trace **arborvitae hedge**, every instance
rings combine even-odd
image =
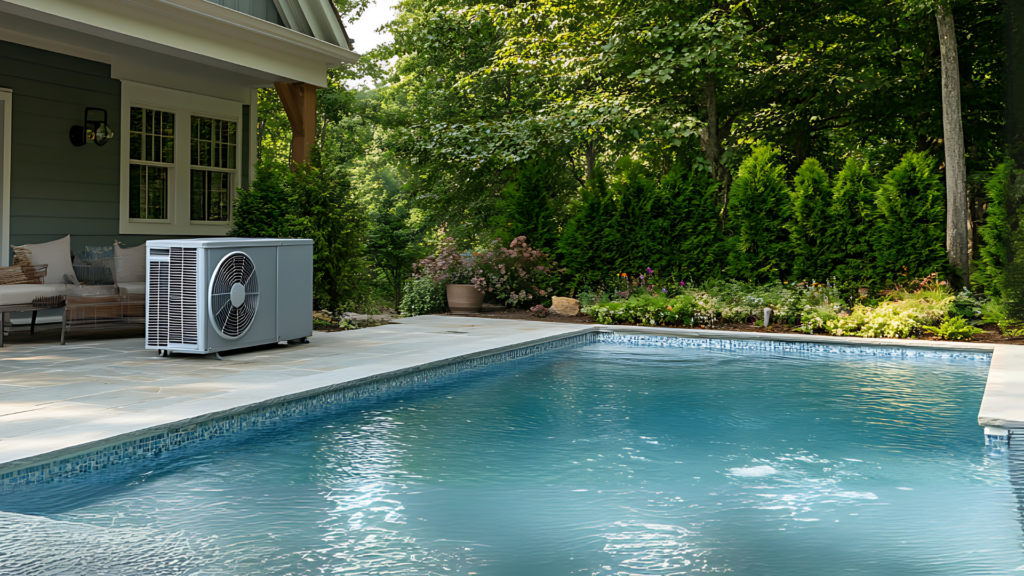
[[[1014,180],[1015,166],[1013,160],[1008,160],[997,167],[986,184],[985,191],[987,197],[986,222],[979,229],[983,242],[980,247],[980,259],[974,263],[975,267],[971,276],[972,284],[982,287],[989,294],[1000,296],[1004,290],[1004,273],[1008,258],[1007,249],[1009,248],[1010,228],[1007,211],[1007,198]]]
[[[879,231],[879,238],[875,248],[877,256],[876,277],[886,283],[902,283],[944,270],[946,266],[944,189],[935,170],[935,160],[925,152],[906,154],[898,165],[886,175],[876,197],[882,220]]]
[[[776,148],[766,145],[757,145],[742,163],[730,192],[729,215],[730,227],[735,235],[729,258],[729,272],[733,277],[752,282],[762,283],[789,278],[791,270],[792,249],[786,225],[791,221],[791,201],[789,189],[785,180],[785,167],[779,160],[780,151]]]
[[[664,260],[654,259],[660,268],[655,269],[678,280],[701,281],[722,276],[725,245],[718,224],[719,203],[717,197],[717,185],[706,168],[700,165],[687,166],[680,163],[663,177],[656,200],[649,205],[650,214],[668,213],[672,217],[664,219],[665,227],[652,231],[654,241],[661,245],[659,253],[667,255]]]
[[[824,251],[832,255],[834,267],[830,275],[835,275],[842,289],[851,290],[862,286],[880,288],[873,275],[874,261],[874,248],[879,220],[876,199],[877,183],[865,163],[854,159],[849,159],[835,180],[830,213],[831,228],[825,238]]]
[[[807,159],[797,172],[792,193],[793,209],[793,219],[789,226],[792,245],[794,250],[793,277],[798,280],[813,280],[824,281],[834,273],[833,267],[836,262],[842,259],[845,251],[833,252],[827,241],[827,237],[833,227],[831,208],[832,192],[828,176],[816,159]]]
[[[653,265],[651,261],[657,254],[665,252],[664,244],[651,237],[652,229],[656,230],[661,224],[660,220],[671,216],[664,214],[651,214],[648,209],[651,201],[656,194],[657,182],[652,178],[638,165],[627,170],[622,177],[611,185],[611,194],[616,203],[615,215],[606,232],[607,249],[616,272],[640,273],[647,267]]]
[[[572,287],[576,290],[588,287],[597,287],[610,279],[613,260],[609,255],[609,242],[606,236],[614,236],[608,232],[608,226],[614,217],[615,209],[614,201],[609,197],[607,181],[603,171],[599,169],[594,176],[581,191],[581,198],[574,214],[563,229],[558,245],[560,264],[566,268],[572,278]]]
[[[519,236],[526,236],[530,246],[549,252],[553,251],[558,241],[558,230],[555,211],[551,201],[551,195],[556,188],[553,184],[553,169],[551,163],[543,159],[540,159],[520,164],[515,181],[506,188],[506,197],[508,204],[508,221],[506,243]]]

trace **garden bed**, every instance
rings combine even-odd
[[[528,310],[524,310],[485,306],[481,313],[468,315],[454,314],[456,316],[493,318],[500,319],[581,324],[591,324],[596,323],[590,316],[580,315],[572,317],[551,315],[544,317],[537,317]],[[808,335],[805,333],[793,330],[787,325],[771,325],[767,328],[757,326],[752,323],[729,323],[725,324],[717,324],[713,327],[703,326],[663,326],[670,328],[699,328],[703,330],[738,331],[749,332]],[[1024,345],[1024,338],[1005,339],[999,332],[996,324],[985,324],[979,326],[984,332],[976,334],[971,341],[976,342],[997,344]],[[920,340],[941,341],[941,339],[930,334],[925,334],[914,339]],[[892,340],[902,340],[897,337]],[[442,314],[452,316],[453,314]]]

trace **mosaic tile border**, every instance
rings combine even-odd
[[[897,357],[908,358],[942,358],[984,361],[990,361],[992,356],[990,352],[975,352],[902,347],[897,346],[885,347],[763,340],[721,339],[644,335],[626,335],[607,332],[600,332],[597,342],[632,346],[761,350],[775,352]]]
[[[403,388],[415,387],[439,378],[449,376],[468,370],[522,358],[549,351],[577,347],[595,343],[599,337],[595,331],[468,359],[458,359],[448,364],[389,376],[374,377],[329,387],[305,397],[258,407],[243,413],[213,418],[186,426],[158,432],[148,436],[116,443],[90,451],[0,474],[0,495],[20,487],[73,477],[131,461],[155,456],[181,447],[243,431],[273,425],[291,419],[310,415],[333,408],[344,402],[373,396]]]

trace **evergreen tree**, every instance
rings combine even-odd
[[[296,167],[292,181],[289,200],[290,212],[287,218],[286,228],[289,237],[312,239],[314,264],[314,305],[319,309],[334,309],[347,300],[354,299],[362,290],[366,275],[362,254],[365,223],[362,209],[352,197],[348,174],[335,159],[314,145],[309,163]]]
[[[508,221],[506,243],[519,236],[525,236],[530,246],[549,253],[557,246],[558,226],[555,207],[552,202],[552,195],[557,191],[554,183],[553,164],[543,159],[537,159],[521,163],[518,167],[515,181],[507,186],[505,195],[508,203]]]
[[[1008,251],[1011,247],[1011,227],[1010,216],[1007,209],[1015,179],[1020,177],[1012,160],[1007,160],[996,168],[985,186],[985,190],[988,201],[986,212],[986,221],[979,231],[983,240],[980,249],[980,260],[975,263],[976,268],[971,275],[972,283],[981,287],[990,295],[999,296],[1004,295],[1005,271],[1010,255]]]
[[[288,210],[288,195],[287,188],[290,175],[286,167],[278,167],[261,164],[256,166],[256,176],[249,189],[238,189],[236,204],[233,208],[233,226],[229,232],[229,236],[253,238],[269,238],[283,236]]]
[[[614,272],[624,272],[631,275],[643,273],[647,267],[652,267],[652,260],[666,249],[664,238],[656,238],[652,236],[663,223],[661,219],[670,216],[666,214],[651,214],[648,209],[657,188],[655,181],[647,175],[641,166],[631,166],[611,187],[611,193],[615,201],[615,214],[604,236],[606,251]]]
[[[883,282],[900,284],[945,270],[946,257],[944,248],[945,236],[944,190],[935,169],[935,160],[925,152],[906,154],[898,165],[885,176],[876,198],[882,219],[877,247],[876,276]]]
[[[835,253],[827,251],[827,236],[833,227],[830,216],[832,192],[828,177],[816,159],[807,159],[797,171],[792,192],[792,205],[793,220],[790,225],[791,240],[794,251],[793,275],[798,280],[825,280],[833,273],[833,263],[843,260],[845,249]]]
[[[604,282],[614,273],[611,269],[611,261],[608,255],[608,247],[609,226],[614,216],[614,203],[609,196],[607,181],[603,171],[599,169],[581,190],[579,203],[575,212],[566,225],[558,242],[558,252],[561,264],[567,269],[574,281],[576,289],[588,287],[596,288]]]
[[[679,280],[704,280],[720,276],[723,268],[723,241],[718,224],[719,203],[717,196],[717,184],[704,164],[680,162],[662,179],[656,196],[648,206],[648,212],[652,217],[662,213],[669,214],[667,230],[651,230],[652,248],[664,257],[655,260],[661,268],[656,269]]]
[[[835,180],[830,215],[830,229],[825,238],[824,251],[832,256],[833,273],[843,291],[852,291],[860,287],[878,287],[873,276],[875,242],[879,223],[876,201],[877,184],[866,163],[850,158]]]
[[[790,193],[785,181],[784,167],[779,160],[779,149],[768,145],[757,145],[741,164],[738,174],[731,187],[729,216],[735,237],[732,243],[729,259],[729,270],[732,276],[743,281],[762,283],[788,278],[791,268],[792,250],[786,225],[791,218],[791,202]]]

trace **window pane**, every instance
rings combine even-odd
[[[163,135],[171,137],[174,135],[174,113],[162,112],[163,124]]]
[[[232,169],[236,168],[236,145],[228,145],[227,148],[227,168]]]
[[[129,218],[141,218],[141,195],[142,185],[141,180],[144,167],[136,165],[131,165],[129,179]]]
[[[193,166],[199,166],[235,169],[235,162],[233,156],[236,151],[228,144],[234,144],[236,140],[237,123],[228,121],[207,118],[195,117],[191,120],[193,127],[190,159]]]
[[[130,113],[130,131],[137,132],[143,132],[143,108],[132,107]]]
[[[191,170],[191,176],[190,199],[190,214],[191,220],[204,220],[205,206],[205,176],[206,172],[199,170]]]
[[[130,133],[130,159],[135,160],[142,160],[142,137],[141,133]]]
[[[163,162],[170,163],[174,162],[174,138],[163,138]]]
[[[197,221],[228,221],[230,212],[230,191],[231,175],[227,173],[201,170],[191,170],[190,209],[191,219]]]
[[[153,136],[146,133],[144,143],[145,141],[145,149],[144,160],[149,161],[153,161]]]
[[[148,177],[148,196],[147,217],[151,219],[166,219],[167,189],[167,167],[147,167]]]

